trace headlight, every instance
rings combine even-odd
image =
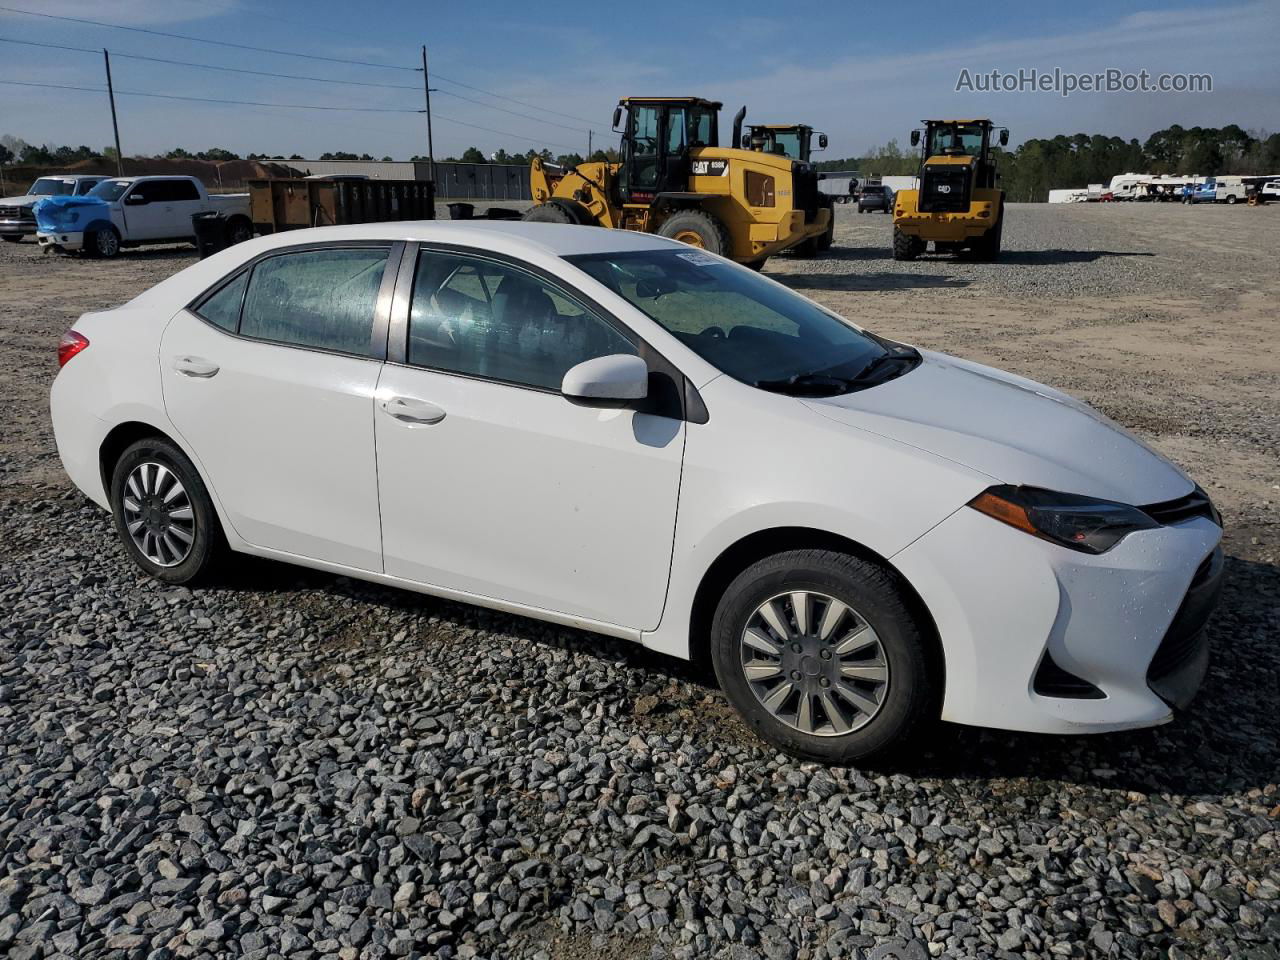
[[[1131,532],[1159,527],[1159,523],[1137,508],[1126,504],[1025,486],[1000,485],[991,487],[970,501],[969,506],[1020,530],[1071,549],[1099,555],[1108,550]]]

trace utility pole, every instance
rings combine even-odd
[[[103,50],[107,84],[112,118],[115,147],[117,156],[117,175],[122,177],[124,173],[123,166],[123,158],[121,150],[116,108],[113,89],[110,64],[108,51],[104,48]]]
[[[589,127],[588,132],[588,143],[587,154],[585,160],[589,162],[592,155],[592,145],[593,131]]]
[[[427,124],[428,148],[428,158],[432,182],[436,181],[436,171],[434,158],[430,94],[428,67],[426,48],[424,44],[421,51],[422,55],[422,69],[424,76],[424,87],[425,109]]]

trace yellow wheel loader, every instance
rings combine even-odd
[[[827,149],[828,136],[805,124],[748,124],[745,133],[741,132],[745,108],[735,117],[734,142],[743,148],[774,155],[786,156],[807,164],[811,162],[812,153]],[[834,197],[819,191],[819,205],[829,212],[827,230],[819,236],[811,238],[793,248],[792,252],[808,257],[832,247],[834,232]]]
[[[968,120],[926,120],[925,124],[917,189],[897,191],[894,200],[893,259],[911,261],[926,251],[930,241],[938,253],[951,253],[977,260],[994,261],[1000,254],[1005,207],[1003,191],[998,188],[996,166],[991,153],[994,126],[989,119]],[[911,146],[921,145],[921,130],[911,132]],[[1008,144],[1008,129],[1000,129],[999,146]]]
[[[788,157],[719,146],[718,116],[722,103],[696,98],[680,98],[624,98],[614,111],[613,128],[622,135],[620,163],[589,162],[565,169],[535,158],[531,165],[531,193],[536,205],[524,215],[526,220],[603,226],[653,233],[682,241],[759,269],[770,256],[824,235],[831,213],[820,201],[814,166]]]

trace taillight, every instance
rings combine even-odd
[[[81,334],[73,330],[68,330],[61,338],[58,348],[58,361],[59,367],[63,366],[75,356],[89,346],[89,340]]]

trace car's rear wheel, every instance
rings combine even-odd
[[[729,699],[762,738],[799,758],[844,764],[864,759],[902,745],[924,722],[936,716],[938,678],[927,631],[912,610],[899,579],[884,567],[848,554],[824,550],[794,550],[768,557],[745,570],[726,589],[712,622],[711,653],[718,680]]]
[[[127,552],[138,566],[153,577],[169,583],[188,583],[211,572],[225,545],[209,494],[193,464],[179,448],[162,437],[149,437],[135,443],[125,450],[112,469],[110,500],[116,529]]]

